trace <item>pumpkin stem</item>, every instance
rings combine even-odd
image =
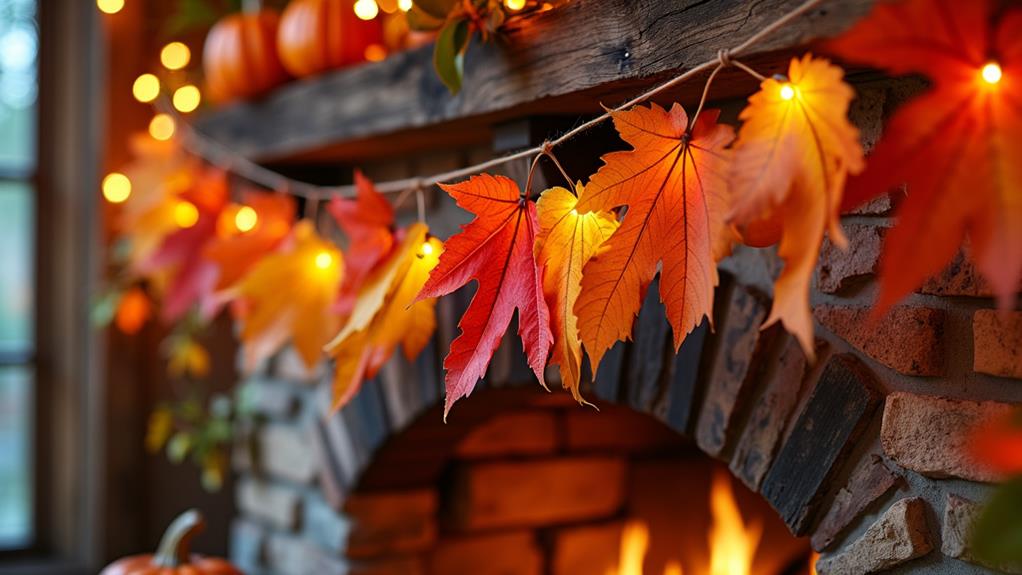
[[[169,525],[162,538],[152,563],[157,566],[175,568],[188,563],[190,559],[190,542],[192,537],[204,529],[205,523],[201,513],[195,509],[190,509],[181,514]]]

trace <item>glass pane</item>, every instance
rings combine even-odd
[[[37,93],[37,80],[36,71],[38,47],[38,29],[36,24],[35,0],[0,0],[0,168],[26,168],[34,166],[35,150],[35,108]]]
[[[33,311],[34,198],[31,188],[21,183],[0,182],[0,271],[0,352],[23,352],[31,350],[34,334],[32,329]]]
[[[0,549],[23,547],[30,543],[32,534],[32,491],[31,470],[32,418],[31,374],[26,368],[18,367],[0,368]]]

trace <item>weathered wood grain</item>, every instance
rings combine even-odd
[[[509,23],[506,42],[471,45],[466,62],[464,89],[457,97],[450,96],[431,70],[431,46],[392,56],[385,61],[291,83],[261,101],[234,105],[205,115],[196,123],[200,131],[244,154],[262,161],[357,161],[440,146],[453,147],[485,143],[491,138],[490,125],[535,113],[576,115],[601,111],[598,104],[616,105],[663,79],[713,58],[719,49],[733,46],[799,4],[802,0],[576,0],[563,7]],[[778,70],[791,50],[815,39],[841,32],[867,11],[873,0],[830,0],[770,37],[742,59],[768,74]],[[713,97],[720,98],[751,92],[756,82],[742,72],[723,72],[714,87]],[[701,86],[698,78],[663,98],[697,99]]]

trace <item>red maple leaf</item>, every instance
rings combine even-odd
[[[350,241],[345,254],[346,270],[336,310],[343,316],[348,315],[353,308],[358,291],[372,270],[383,261],[393,248],[395,241],[393,234],[394,214],[391,204],[360,171],[356,170],[354,176],[357,196],[354,200],[334,197],[326,207]]]
[[[445,415],[456,400],[470,394],[477,381],[483,377],[489,362],[511,320],[514,310],[518,310],[519,333],[529,364],[539,381],[545,386],[543,372],[553,340],[548,309],[542,290],[543,266],[536,261],[533,250],[538,224],[535,205],[521,192],[514,181],[506,177],[483,174],[460,183],[440,186],[456,200],[457,205],[478,217],[463,227],[463,231],[447,240],[437,266],[432,271],[418,298],[438,297],[449,294],[473,280],[478,281],[478,288],[459,324],[462,333],[453,341],[444,365],[446,373]]]
[[[841,56],[896,73],[921,73],[930,79],[933,87],[898,110],[889,122],[862,175],[849,179],[845,207],[857,205],[906,182],[909,193],[897,212],[897,224],[887,236],[881,263],[881,283],[877,311],[883,311],[944,267],[958,251],[966,235],[971,239],[973,257],[981,273],[990,280],[1003,308],[1011,305],[1022,278],[1022,133],[1022,11],[1014,10],[995,15],[994,1],[910,0],[899,3],[878,3],[870,15],[844,35],[830,42],[828,47]]]

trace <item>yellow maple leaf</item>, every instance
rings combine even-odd
[[[401,243],[384,265],[371,274],[360,290],[350,317],[344,327],[326,347],[326,351],[336,360],[333,391],[333,408],[338,409],[350,401],[364,380],[374,376],[400,344],[403,348],[405,356],[410,359],[418,355],[428,342],[435,328],[435,297],[416,301],[416,297],[439,259],[442,243],[437,239],[429,236],[427,226],[418,222],[409,227]]]
[[[744,122],[736,140],[729,178],[733,207],[729,219],[736,224],[748,244],[761,246],[779,242],[778,254],[786,265],[775,283],[773,307],[764,327],[779,321],[796,336],[808,357],[813,358],[813,326],[809,303],[809,288],[825,229],[836,246],[844,247],[846,243],[838,218],[845,181],[848,175],[860,172],[864,165],[858,130],[847,120],[848,107],[855,93],[843,80],[843,71],[826,60],[807,55],[791,61],[788,78],[766,78],[739,117]]]
[[[307,368],[311,368],[318,362],[323,346],[337,330],[338,317],[330,308],[337,298],[344,271],[344,265],[341,253],[334,245],[318,236],[312,222],[302,221],[295,225],[293,243],[288,250],[266,256],[237,284],[235,291],[245,309],[242,319],[241,339],[245,347],[245,368],[250,371],[263,359],[274,353],[290,338]]]
[[[597,252],[602,244],[618,227],[619,223],[611,212],[597,211],[581,214],[577,211],[576,206],[585,193],[585,187],[577,182],[575,194],[562,187],[555,187],[544,191],[536,205],[540,228],[535,248],[538,261],[544,264],[543,289],[551,315],[552,330],[554,338],[551,363],[559,366],[563,386],[571,391],[577,401],[584,403],[579,387],[582,346],[574,307],[580,293],[583,267]]]

